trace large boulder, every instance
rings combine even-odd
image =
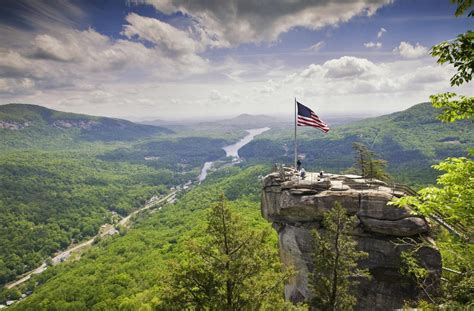
[[[284,265],[296,269],[296,273],[285,286],[285,298],[293,302],[308,301],[312,295],[308,285],[308,274],[313,270],[312,255],[312,239],[311,230],[323,230],[322,221],[324,214],[332,208],[335,202],[339,202],[347,210],[348,214],[358,216],[359,223],[352,233],[358,243],[358,247],[369,254],[368,258],[360,261],[358,266],[368,269],[372,276],[371,280],[363,280],[355,291],[358,301],[355,310],[389,310],[402,307],[404,302],[423,297],[427,294],[420,290],[412,280],[400,273],[401,253],[407,250],[415,250],[420,263],[429,271],[430,286],[428,290],[431,297],[439,294],[439,283],[441,272],[441,257],[430,236],[430,226],[425,218],[414,214],[407,208],[400,208],[386,204],[393,198],[405,195],[399,190],[391,187],[382,181],[371,179],[366,179],[353,175],[320,174],[308,173],[304,181],[293,171],[286,169],[286,171],[274,172],[264,177],[261,201],[262,216],[271,222],[278,233],[281,260]],[[406,239],[411,243],[405,243]]]

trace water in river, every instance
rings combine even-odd
[[[231,157],[235,160],[239,160],[239,156],[238,152],[240,148],[241,148],[253,140],[255,136],[258,136],[271,128],[265,127],[266,128],[250,129],[246,132],[250,133],[235,144],[223,147],[227,157]],[[199,182],[202,182],[207,176],[207,172],[212,166],[213,162],[205,162],[203,167],[199,176]]]
[[[205,162],[203,167],[199,176],[199,182],[202,182],[207,176],[207,172],[212,166],[213,162]]]
[[[226,157],[231,157],[239,159],[238,150],[253,140],[255,136],[257,136],[270,129],[270,128],[266,127],[264,128],[246,130],[249,134],[236,143],[235,144],[224,147],[223,148],[226,153]]]

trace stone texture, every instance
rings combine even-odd
[[[385,183],[374,179],[367,180],[355,175],[344,175],[307,173],[307,177],[303,180],[293,171],[287,169],[267,175],[263,181],[263,190],[261,196],[261,205],[262,215],[271,222],[278,233],[281,259],[284,265],[293,267],[298,271],[285,286],[285,297],[292,302],[301,302],[310,298],[311,294],[308,288],[308,273],[313,270],[311,257],[312,249],[311,229],[324,230],[321,223],[324,213],[331,209],[335,202],[340,202],[350,215],[357,215],[360,224],[354,230],[353,234],[358,242],[359,248],[369,253],[369,257],[359,263],[360,267],[369,269],[373,279],[361,283],[356,290],[358,301],[355,310],[388,310],[402,307],[404,302],[424,295],[412,282],[400,274],[400,253],[413,246],[400,245],[400,239],[408,237],[417,243],[423,240],[431,247],[421,246],[417,253],[419,260],[430,272],[430,295],[435,296],[439,293],[439,283],[441,272],[441,257],[429,235],[430,227],[425,218],[413,214],[410,210],[387,205],[392,198],[404,195],[399,189],[395,190]]]

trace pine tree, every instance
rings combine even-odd
[[[363,144],[358,142],[354,142],[353,147],[355,154],[355,161],[356,159],[355,167],[364,178],[373,178],[386,181],[390,179],[390,175],[385,171],[387,164],[385,160],[374,158],[376,157],[375,153],[370,150]]]
[[[276,248],[268,244],[269,231],[255,231],[248,228],[228,207],[223,195],[219,202],[210,211],[205,234],[199,239],[190,242],[182,259],[173,269],[169,287],[163,305],[163,309],[185,309],[238,310],[253,310],[270,308],[284,304],[282,290],[286,275],[282,273]]]
[[[313,308],[317,310],[351,310],[357,301],[355,296],[351,293],[351,289],[358,284],[360,279],[369,277],[368,271],[357,268],[357,261],[368,256],[368,254],[356,249],[357,244],[350,234],[355,225],[355,217],[349,217],[340,203],[336,202],[331,210],[325,214],[323,222],[323,229],[321,234],[316,230],[312,231],[314,242],[314,251],[313,255],[314,269],[310,276],[309,282],[313,297],[310,303]]]

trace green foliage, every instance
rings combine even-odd
[[[354,142],[353,147],[355,154],[355,161],[356,159],[355,167],[358,172],[365,178],[373,178],[385,181],[389,180],[390,176],[388,174],[385,170],[387,163],[385,160],[379,159],[375,159],[375,154],[371,151],[362,143]]]
[[[175,172],[186,172],[196,168],[200,168],[205,161],[213,161],[225,157],[225,153],[222,148],[228,142],[223,139],[213,139],[205,137],[187,137],[174,139],[168,137],[160,140],[155,140],[148,142],[135,144],[129,147],[119,148],[106,153],[100,156],[101,159],[108,161],[124,161],[137,164],[142,164],[157,168],[166,168],[171,169]]]
[[[78,242],[96,234],[101,225],[109,221],[112,210],[123,216],[144,204],[145,200],[156,194],[163,194],[167,192],[167,186],[174,183],[173,175],[165,170],[155,170],[143,166],[118,163],[109,163],[93,159],[83,152],[76,153],[62,152],[43,152],[30,150],[29,152],[11,152],[0,154],[0,238],[0,284],[7,282],[21,274],[39,266],[44,259],[60,249],[64,249],[73,241]]]
[[[456,72],[450,80],[451,86],[458,86],[464,83],[470,83],[474,69],[474,32],[468,29],[465,33],[458,35],[456,39],[442,42],[432,47],[431,52],[432,56],[438,58],[437,62],[440,64],[448,63],[453,65],[456,70]],[[436,108],[444,110],[438,118],[445,122],[453,122],[457,120],[472,118],[474,115],[474,97],[464,96],[449,92],[448,93],[438,94],[430,96],[431,103]],[[455,13],[456,16],[460,16],[473,5],[473,0],[452,0],[453,3],[457,3],[458,7]],[[468,17],[474,17],[474,9],[468,15]],[[456,96],[459,98],[453,100]]]
[[[443,271],[443,277],[446,281],[442,283],[445,295],[444,300],[444,304],[453,308],[470,310],[474,305],[474,244],[470,243],[466,243],[451,235],[444,231],[438,233],[437,246],[441,253],[443,261],[443,267],[448,268]]]
[[[400,256],[401,264],[401,274],[404,275],[409,276],[417,280],[417,282],[421,282],[427,277],[429,273],[428,270],[420,266],[417,259],[415,257],[412,252],[405,251],[403,252],[402,252]]]
[[[448,158],[433,167],[437,170],[446,172],[437,178],[437,187],[428,187],[420,190],[417,197],[408,196],[397,199],[394,203],[400,206],[413,206],[416,210],[424,215],[429,215],[440,211],[448,220],[456,220],[471,230],[474,224],[474,162],[470,159],[461,157],[459,158]]]
[[[459,16],[463,15],[466,10],[467,10],[473,5],[474,1],[472,0],[451,0],[452,3],[458,4],[458,6],[455,13],[455,16]],[[468,14],[469,18],[470,17],[474,16],[474,10],[471,10]]]
[[[33,294],[25,300],[13,305],[12,310],[49,310],[70,308],[76,310],[96,310],[100,309],[117,310],[153,310],[163,304],[163,295],[169,286],[166,282],[169,275],[168,269],[172,261],[179,261],[186,252],[188,243],[196,237],[200,236],[206,227],[209,207],[218,203],[220,193],[234,192],[234,200],[227,202],[232,214],[239,218],[253,232],[267,232],[266,239],[267,246],[273,253],[277,252],[278,236],[260,214],[259,202],[253,199],[260,188],[258,177],[266,168],[259,166],[242,170],[236,167],[226,170],[222,173],[218,172],[202,185],[194,188],[180,197],[176,204],[165,206],[161,209],[141,215],[131,229],[123,236],[117,235],[103,240],[83,254],[80,260],[68,262],[50,268],[42,274],[34,276],[32,282],[38,283]],[[234,189],[239,189],[239,183],[247,177],[248,189],[253,185],[254,191],[249,195],[246,189],[240,196]],[[273,310],[271,306],[266,309]]]
[[[442,109],[442,113],[438,117],[438,119],[444,122],[454,122],[458,120],[469,119],[474,117],[474,97],[469,97],[455,94],[455,93],[448,92],[446,93],[431,95],[430,99],[433,106],[438,109]],[[458,99],[452,99],[458,96]]]
[[[447,172],[437,179],[438,187],[430,187],[419,190],[417,197],[406,197],[398,200],[394,203],[401,206],[410,204],[418,211],[425,215],[437,214],[464,226],[468,241],[472,241],[473,210],[474,202],[474,163],[471,159],[461,158],[448,158],[433,167],[436,169]],[[449,236],[444,230],[439,230],[438,235],[438,243],[443,259],[443,266],[452,268],[443,272],[445,282],[443,286],[445,290],[444,305],[454,309],[472,308],[474,282],[472,262],[474,262],[472,244],[456,237]],[[454,40],[450,42],[443,42],[433,47],[431,52],[432,56],[437,57],[440,64],[451,63],[457,71],[451,79],[451,86],[457,86],[471,81],[474,67],[474,32],[469,30],[465,33],[460,35]],[[443,109],[439,119],[445,122],[452,122],[473,118],[473,97],[459,96],[458,99],[454,99],[457,95],[453,93],[444,93],[430,96],[433,107]],[[473,5],[473,0],[451,0],[458,5],[455,15],[460,16]],[[420,273],[416,274],[417,270],[412,268],[412,272],[415,277],[421,277]],[[474,10],[467,15],[472,18]],[[409,262],[409,258],[405,258],[405,262]],[[470,149],[471,155],[474,151]],[[454,271],[453,267],[459,269]]]
[[[0,291],[0,302],[4,302],[10,300],[16,300],[20,298],[21,296],[21,292],[18,290],[17,289],[13,289],[1,288]]]
[[[426,248],[430,248],[434,247],[432,243],[427,241],[407,237],[398,239],[397,246],[405,250],[403,250],[400,255],[400,274],[409,279],[420,291],[420,295],[413,300],[415,301],[406,301],[407,304],[420,308],[425,308],[428,310],[434,310],[438,302],[436,297],[432,297],[429,293],[436,292],[436,289],[439,285],[435,277],[434,279],[431,273],[423,264],[420,260],[419,253],[423,251]],[[433,291],[433,285],[435,288]]]
[[[448,63],[453,65],[457,72],[450,80],[452,86],[456,85],[457,86],[471,81],[474,67],[474,31],[469,30],[465,33],[458,35],[456,39],[450,42],[446,41],[440,43],[432,47],[431,55],[438,58],[438,63],[443,64]]]
[[[182,309],[240,310],[247,309],[255,310],[260,309],[266,305],[270,305],[274,308],[279,304],[284,305],[281,293],[285,275],[281,273],[277,250],[268,244],[269,230],[257,231],[251,229],[227,207],[223,194],[220,201],[213,206],[207,218],[207,227],[204,234],[199,237],[188,242],[181,261],[171,271],[170,280],[170,286],[167,290],[161,308],[165,310]]]
[[[120,141],[129,141],[166,134],[173,133],[169,130],[161,127],[137,124],[124,120],[92,116],[62,112],[35,105],[19,104],[10,104],[6,105],[0,105],[0,122],[5,122],[12,123],[18,128],[14,129],[8,129],[0,128],[0,134],[2,138],[0,142],[0,146],[4,148],[29,148],[36,147],[58,149],[63,149],[67,146],[76,148],[80,144],[86,144],[97,141],[105,142]]]
[[[368,254],[357,250],[357,243],[350,235],[355,225],[356,219],[347,215],[347,212],[338,201],[331,210],[324,215],[322,234],[313,229],[314,249],[313,255],[314,269],[310,276],[309,282],[313,297],[311,301],[311,306],[317,310],[351,310],[357,300],[351,291],[359,282],[363,278],[369,278],[368,270],[357,268],[357,261],[368,256]]]

